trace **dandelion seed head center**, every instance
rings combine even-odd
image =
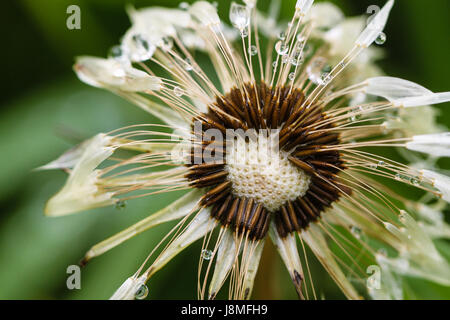
[[[276,212],[284,204],[288,201],[292,201],[299,197],[304,196],[308,189],[311,179],[305,172],[291,163],[288,159],[288,153],[274,147],[270,140],[270,137],[263,135],[258,135],[257,138],[246,141],[241,137],[234,141],[232,147],[227,150],[225,170],[228,172],[228,179],[232,184],[231,190],[234,195],[243,198],[253,199],[261,204],[270,212]]]
[[[342,184],[338,173],[345,168],[339,151],[326,149],[326,147],[340,144],[340,134],[332,131],[334,125],[326,122],[327,117],[322,104],[306,104],[306,94],[299,88],[291,88],[287,86],[269,86],[263,82],[244,84],[244,88],[233,88],[208,106],[208,111],[196,119],[201,123],[201,132],[194,130],[200,127],[194,123],[192,127],[196,139],[200,138],[202,143],[197,143],[199,152],[192,147],[189,154],[189,172],[187,176],[192,186],[206,190],[201,200],[201,206],[211,207],[211,216],[224,226],[239,234],[248,234],[249,239],[257,240],[264,238],[268,231],[270,223],[274,221],[279,234],[284,237],[291,233],[306,229],[310,223],[319,220],[323,212],[339,199],[342,192],[348,194],[352,192]],[[233,131],[233,138],[228,135],[229,131]],[[220,135],[222,139],[217,140],[216,134]],[[215,135],[208,131],[214,129]]]

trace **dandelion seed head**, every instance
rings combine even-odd
[[[174,191],[189,191],[165,208],[91,248],[86,255],[84,262],[102,254],[137,234],[163,222],[182,219],[164,239],[169,242],[156,258],[151,251],[136,275],[126,280],[112,298],[138,299],[146,296],[146,282],[177,254],[198,239],[205,238],[199,264],[215,265],[209,288],[205,293],[207,276],[198,296],[214,298],[230,273],[238,272],[230,283],[230,298],[249,299],[265,241],[273,241],[285,264],[300,298],[317,298],[305,251],[307,246],[346,296],[357,300],[364,294],[374,297],[403,297],[399,277],[404,275],[417,276],[448,285],[450,266],[435,248],[431,238],[450,235],[449,227],[438,213],[450,199],[450,177],[430,169],[432,161],[419,161],[409,151],[436,158],[450,156],[449,137],[445,127],[436,125],[436,110],[429,106],[450,101],[450,92],[436,93],[410,81],[384,76],[375,63],[381,48],[369,48],[373,43],[381,45],[386,39],[386,21],[395,1],[391,0],[367,23],[364,16],[346,19],[337,6],[306,0],[298,0],[292,10],[292,21],[278,25],[279,2],[273,0],[267,13],[259,12],[256,0],[246,0],[244,5],[233,3],[227,19],[220,19],[216,6],[206,1],[197,1],[190,5],[182,3],[178,9],[150,8],[128,10],[133,25],[106,58],[79,57],[73,69],[84,83],[110,90],[164,121],[166,125],[134,125],[100,135],[79,145],[41,169],[63,169],[70,173],[67,183],[47,204],[47,215],[61,215],[113,204],[118,207],[134,198]],[[347,269],[365,270],[369,261],[376,261],[383,272],[380,290],[372,288],[378,282],[364,273],[355,275],[371,287],[363,294],[349,279]],[[429,195],[421,199],[406,199],[378,178],[418,188]],[[399,148],[407,161],[401,163],[383,157],[374,147]],[[124,159],[112,155],[119,149],[136,153]],[[401,205],[425,220],[417,222]],[[210,238],[218,238],[213,250],[208,250]]]

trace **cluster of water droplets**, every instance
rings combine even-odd
[[[290,63],[295,67],[300,65],[304,63],[305,57],[310,53],[304,50],[308,49],[308,51],[311,47],[306,44],[306,39],[302,37],[298,36],[297,35],[297,40],[294,48],[290,58]]]
[[[286,43],[287,41],[285,32],[281,32],[278,36],[278,40],[275,45],[275,50],[278,56],[281,56],[281,63],[285,64],[289,64],[295,68],[299,66],[305,62],[305,57],[309,54],[304,50],[311,48],[306,45],[306,39],[298,35],[296,41],[291,50],[288,44]],[[296,72],[291,72],[288,76],[289,80],[294,81],[296,76]],[[278,65],[277,61],[273,61],[273,68],[276,68]]]
[[[375,163],[370,163],[369,166],[370,168],[375,170],[381,168],[379,167],[384,167],[386,165],[384,161],[381,160]]]
[[[363,114],[364,110],[363,106],[356,106],[356,107],[349,111],[349,120],[352,122],[354,122],[361,118],[362,114]]]
[[[396,180],[401,182],[408,183],[414,186],[421,186],[422,182],[422,178],[420,177],[412,176],[402,173],[396,173],[394,177],[395,179]]]
[[[330,73],[332,68],[324,57],[318,56],[311,61],[306,69],[307,74],[310,81],[317,85],[325,85],[331,81]]]

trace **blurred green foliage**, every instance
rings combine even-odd
[[[0,143],[2,154],[0,160],[0,299],[107,299],[124,279],[133,273],[151,250],[169,229],[170,225],[160,226],[131,240],[92,262],[82,272],[82,289],[70,291],[66,287],[66,267],[77,263],[89,247],[169,203],[177,194],[156,196],[129,202],[125,209],[106,208],[61,218],[47,218],[43,216],[44,202],[62,186],[66,175],[61,172],[34,172],[33,169],[53,159],[77,142],[94,134],[137,123],[156,121],[137,108],[106,92],[89,87],[77,81],[71,70],[74,56],[84,54],[104,56],[109,47],[117,43],[129,24],[124,8],[125,0],[19,0],[0,3],[0,21],[4,46],[0,53],[2,68],[2,85],[0,129]],[[398,0],[387,28],[386,59],[381,62],[386,73],[415,81],[435,91],[448,91],[450,87],[448,58],[450,51],[448,14],[450,10],[450,2],[446,0],[423,1],[419,0]],[[181,254],[150,281],[150,298],[195,298],[199,243]],[[296,298],[295,293],[279,258],[268,255],[257,279],[255,298]],[[416,279],[408,279],[409,298],[450,299],[450,289]],[[383,5],[383,0],[345,0],[336,1],[348,15],[362,14],[370,4]],[[70,31],[66,27],[66,7],[71,4],[79,4],[82,14],[82,29]],[[319,280],[324,289],[319,294],[327,298],[343,298],[326,276]],[[176,6],[179,1],[167,0],[138,0],[129,2],[139,7],[153,5]],[[282,2],[282,17],[289,19],[295,0]],[[450,125],[449,104],[440,106],[443,110],[440,122]],[[226,20],[229,1],[218,1],[220,13]],[[446,255],[450,255],[449,242],[441,241],[439,246]],[[443,166],[448,168],[448,162],[442,162]]]

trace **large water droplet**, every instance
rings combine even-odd
[[[142,284],[135,293],[135,298],[139,300],[145,299],[147,296],[149,291],[147,286],[144,284]]]
[[[289,49],[289,47],[282,41],[278,41],[275,46],[275,48],[277,52],[279,55],[283,55],[287,53]]]
[[[237,4],[237,3],[232,2],[230,9],[229,16],[231,22],[234,27],[240,30],[242,30],[248,26],[250,21],[250,12],[246,6]]]
[[[130,58],[134,61],[144,61],[150,59],[153,55],[156,49],[156,47],[148,42],[142,35],[138,34],[132,36],[132,40],[133,48],[130,48]]]

